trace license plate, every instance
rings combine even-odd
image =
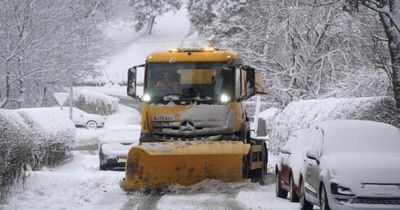
[[[125,163],[127,159],[128,158],[120,158],[119,157],[118,162],[124,162]]]
[[[154,116],[153,117],[153,121],[173,121],[175,120],[175,116],[173,115],[156,115]]]

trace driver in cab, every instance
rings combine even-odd
[[[175,93],[181,93],[181,86],[179,82],[177,81],[178,79],[178,75],[174,76],[174,74],[169,72],[163,72],[163,76],[162,79],[158,80],[156,83],[155,87],[159,89],[163,89],[168,90]]]

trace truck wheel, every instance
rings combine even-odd
[[[254,170],[249,173],[251,173],[251,177],[253,182],[257,182],[261,185],[266,185],[266,178],[265,180],[267,165],[266,160],[267,160],[265,147],[263,145],[262,156],[262,168]]]
[[[242,159],[242,176],[244,179],[248,179],[249,177],[250,169],[249,164],[249,160],[248,155],[244,155]]]

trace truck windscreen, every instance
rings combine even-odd
[[[233,78],[234,74],[232,69],[230,69],[226,63],[216,62],[172,62],[170,63],[148,63],[146,69],[146,80],[144,94],[148,95],[152,102],[159,103],[174,101],[172,102],[181,102],[194,101],[202,103],[212,103],[218,99],[222,93],[228,95],[233,99]]]

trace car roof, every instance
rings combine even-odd
[[[399,129],[394,126],[389,124],[388,124],[380,122],[364,120],[328,120],[330,121],[325,121],[318,124],[317,127],[321,128],[325,132],[330,132],[343,130],[347,130],[353,128],[362,128],[367,130],[370,129],[374,129],[374,130],[378,129],[384,131],[384,130],[388,131],[392,130],[394,131]]]

